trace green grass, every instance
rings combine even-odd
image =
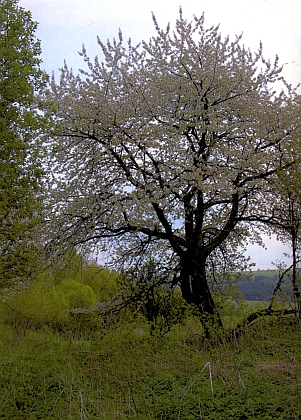
[[[141,419],[213,419],[301,419],[301,355],[300,348],[301,338],[300,325],[292,322],[259,322],[237,341],[213,347],[203,343],[198,323],[192,319],[183,326],[177,326],[162,338],[150,336],[146,324],[124,325],[109,332],[102,338],[95,336],[87,341],[72,341],[48,331],[28,331],[24,338],[15,336],[9,328],[1,326],[0,333],[0,419],[75,419]]]

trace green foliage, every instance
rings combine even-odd
[[[59,284],[52,287],[46,284],[44,279],[34,283],[23,293],[17,294],[3,304],[4,306],[3,314],[5,322],[13,327],[19,333],[24,333],[29,329],[34,329],[49,325],[55,328],[64,329],[68,328],[68,324],[71,330],[76,323],[75,317],[71,315],[71,311],[76,308],[90,308],[96,303],[96,297],[91,287],[78,282],[74,280],[66,279]]]
[[[38,281],[29,286],[26,292],[17,294],[9,300],[5,302],[5,322],[14,327],[17,332],[24,332],[30,328],[37,328],[49,323],[54,324],[63,323],[68,321],[69,314],[68,313],[68,301],[64,295],[54,288],[50,289],[46,288],[43,281]]]
[[[189,306],[183,298],[179,287],[171,288],[170,285],[168,275],[159,272],[154,262],[150,261],[139,269],[129,271],[123,274],[123,283],[121,287],[121,298],[134,316],[141,315],[147,319],[151,327],[151,331],[156,332],[161,336],[170,331],[171,327],[179,323],[183,322],[189,311]]]
[[[56,259],[48,271],[54,284],[58,284],[67,279],[71,279],[83,284],[90,286],[95,294],[98,302],[106,301],[109,298],[119,290],[119,277],[117,273],[101,267],[93,263],[74,249],[70,249],[59,258]]]
[[[30,13],[19,7],[17,0],[3,0],[0,4],[0,150],[1,154],[0,165],[0,190],[1,194],[0,215],[0,288],[7,287],[11,280],[28,277],[33,269],[33,264],[37,257],[38,241],[35,229],[41,215],[41,179],[42,171],[36,142],[40,131],[46,122],[39,111],[47,78],[40,68],[40,43],[35,38],[34,34],[37,24],[32,21]]]
[[[96,302],[96,297],[91,287],[70,279],[65,279],[61,283],[53,288],[58,294],[64,297],[67,301],[69,309],[84,308],[88,308],[93,306]]]
[[[90,286],[93,290],[97,298],[97,302],[102,302],[106,301],[110,298],[120,290],[120,276],[116,272],[101,268],[91,264],[87,264],[85,268],[82,273],[82,279],[83,283]]]
[[[73,249],[69,251],[59,259],[39,276],[39,280],[31,284],[23,293],[15,294],[9,298],[1,305],[0,310],[3,321],[14,328],[17,334],[25,335],[29,330],[41,329],[48,325],[52,330],[72,338],[79,338],[93,334],[101,337],[103,328],[113,324],[118,325],[123,319],[123,313],[113,317],[109,314],[100,316],[96,310],[96,303],[105,302],[114,296],[120,289],[120,277],[115,273],[97,266],[89,261]]]
[[[47,272],[51,276],[51,281],[55,284],[60,284],[63,280],[68,279],[72,279],[81,282],[83,273],[86,268],[88,264],[85,256],[81,255],[76,249],[73,248],[68,250],[62,255],[61,255],[54,260],[52,264],[48,267]]]

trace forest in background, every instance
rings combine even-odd
[[[275,269],[261,270],[258,269],[250,274],[244,275],[242,280],[238,281],[237,285],[239,290],[243,295],[246,300],[257,301],[267,301],[272,295],[275,287],[279,279],[279,271]],[[287,275],[283,283],[283,289],[282,291],[284,295],[289,300],[293,300],[293,293],[291,285],[291,278],[290,280],[291,273],[287,273]]]

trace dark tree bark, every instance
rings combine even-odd
[[[290,232],[291,236],[292,256],[292,276],[293,294],[296,302],[298,314],[300,318],[301,308],[301,296],[297,281],[297,274],[298,254],[297,256],[298,247],[300,224],[300,216],[299,214],[300,206],[297,206],[297,209],[295,209],[295,200],[291,198],[289,207],[290,209],[290,218],[291,228]]]
[[[215,330],[223,328],[222,321],[213,299],[208,283],[206,272],[206,262],[205,258],[200,256],[200,252],[196,252],[190,253],[188,250],[181,264],[180,287],[181,287],[182,295],[188,304],[193,304],[198,309],[205,333],[207,338],[211,338]]]

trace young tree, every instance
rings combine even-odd
[[[52,99],[56,105],[59,127],[56,137],[48,141],[53,154],[53,218],[55,239],[51,244],[56,247],[60,244],[100,244],[128,262],[150,250],[156,261],[176,270],[183,297],[190,304],[196,305],[205,321],[221,324],[207,279],[206,270],[211,255],[222,255],[225,250],[235,250],[253,232],[248,224],[248,215],[257,210],[268,214],[270,210],[265,197],[268,181],[278,170],[291,164],[292,154],[288,144],[294,145],[296,128],[295,91],[284,82],[284,90],[278,96],[274,90],[274,83],[283,81],[277,57],[274,65],[263,59],[261,45],[258,52],[252,53],[241,44],[241,36],[230,42],[229,38],[222,40],[217,27],[204,29],[204,15],[190,23],[184,20],[181,9],[173,34],[168,26],[165,31],[160,29],[154,16],[157,36],[139,46],[124,45],[120,31],[118,41],[103,43],[98,39],[105,60],[101,64],[97,57],[91,62],[84,47],[82,55],[90,70],[75,77],[66,65],[62,71],[60,83],[52,82]]]
[[[287,244],[291,248],[292,256],[291,254],[292,261],[290,266],[286,268],[285,273],[290,275],[292,281],[293,295],[296,303],[299,316],[301,312],[301,296],[298,283],[298,272],[300,267],[301,223],[301,212],[300,175],[300,161],[295,165],[279,173],[275,180],[271,185],[274,199],[271,205],[272,211],[268,218],[265,216],[262,217],[263,222],[268,225],[281,241]],[[280,289],[284,275],[279,280],[276,290]]]
[[[35,257],[34,248],[35,239],[33,234],[33,230],[39,216],[39,204],[40,180],[42,172],[36,145],[36,138],[42,123],[42,118],[38,112],[39,103],[46,81],[46,76],[40,68],[40,44],[34,35],[37,24],[31,20],[31,13],[18,6],[17,0],[1,0],[0,5],[0,149],[0,190],[1,194],[0,209],[0,288],[7,287],[12,280],[28,276],[32,268],[31,263]]]

